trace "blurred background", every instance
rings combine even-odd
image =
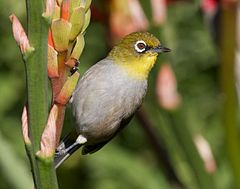
[[[118,136],[97,153],[81,157],[80,150],[67,160],[57,171],[60,188],[105,189],[216,189],[231,189],[240,188],[240,150],[238,104],[240,71],[239,66],[238,43],[240,39],[238,35],[240,19],[237,12],[239,8],[236,0],[191,0],[93,0],[91,8],[92,12],[91,22],[85,35],[86,46],[80,60],[79,73],[83,73],[92,65],[106,56],[113,45],[125,35],[134,31],[144,30],[149,31],[158,37],[164,46],[172,49],[171,53],[161,55],[149,78],[149,89],[144,104],[127,128],[122,131]],[[21,189],[32,188],[32,181],[29,163],[25,151],[21,133],[21,114],[23,106],[26,102],[26,88],[24,68],[20,53],[11,33],[11,26],[8,17],[13,11],[19,18],[26,29],[26,22],[25,1],[10,0],[8,1],[0,0],[1,7],[0,16],[0,161],[0,189]],[[68,107],[64,125],[63,135],[74,127],[71,115],[71,108]]]

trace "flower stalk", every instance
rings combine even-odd
[[[66,0],[61,1],[47,0],[43,3],[42,1],[26,0],[28,24],[28,36],[25,32],[19,21],[15,15],[11,15],[10,19],[12,23],[13,33],[15,39],[20,48],[24,60],[26,73],[28,101],[27,105],[24,109],[22,117],[22,132],[28,157],[31,164],[34,183],[36,189],[58,189],[56,173],[53,160],[56,147],[59,141],[63,124],[66,106],[74,90],[78,80],[79,74],[76,67],[84,46],[84,39],[83,35],[90,21],[90,8],[91,0],[80,0],[76,1]],[[48,105],[48,77],[52,86],[52,99],[50,111]]]

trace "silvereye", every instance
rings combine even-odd
[[[116,134],[128,124],[136,111],[141,105],[147,89],[147,81],[149,73],[155,63],[159,53],[168,52],[171,50],[160,45],[160,41],[154,36],[147,32],[137,32],[128,35],[121,40],[110,52],[107,57],[93,65],[83,76],[79,81],[72,97],[72,105],[73,115],[75,119],[76,126],[72,132],[62,141],[57,149],[55,159],[55,166],[57,167],[73,153],[83,145],[82,154],[86,154],[96,152],[112,139]]]

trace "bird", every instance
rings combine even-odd
[[[148,77],[151,70],[155,64],[159,54],[172,51],[169,48],[162,46],[157,37],[150,33],[146,32],[135,32],[126,36],[116,45],[112,49],[106,57],[98,62],[88,69],[85,73],[79,80],[70,100],[71,102],[73,115],[75,122],[75,127],[60,143],[56,150],[54,161],[56,168],[62,164],[68,157],[81,147],[82,147],[82,155],[94,153],[99,150],[113,138],[121,130],[128,124],[137,110],[138,110],[142,103],[147,91]]]

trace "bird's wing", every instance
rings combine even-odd
[[[111,126],[113,127],[119,124],[123,118],[129,117],[135,109],[135,104],[131,90],[133,89],[132,84],[127,77],[123,74],[126,74],[114,64],[108,61],[104,60],[96,64],[87,71],[79,82],[76,91],[74,92],[72,105],[74,114],[79,132],[90,130],[92,126],[92,128],[98,128],[103,130],[107,132],[112,129]],[[106,129],[106,124],[108,126]]]
[[[84,155],[87,154],[91,153],[90,154],[95,152],[99,150],[106,144],[116,136],[119,131],[121,131],[124,127],[125,129],[126,124],[127,126],[128,124],[131,120],[133,118],[134,114],[133,114],[127,118],[123,119],[121,122],[120,126],[116,132],[114,133],[112,137],[102,142],[98,143],[94,145],[85,145],[82,150],[82,154]]]
[[[102,60],[90,68],[84,75],[79,82],[75,91],[73,95],[73,104],[72,102],[73,112],[76,120],[82,122],[76,124],[83,125],[88,125],[88,126],[100,121],[99,119],[104,119],[104,117],[108,115],[112,108],[114,101],[117,103],[119,99],[117,95],[116,88],[118,88],[115,83],[117,83],[112,73],[119,74],[114,70],[114,66],[110,63],[108,61]]]

